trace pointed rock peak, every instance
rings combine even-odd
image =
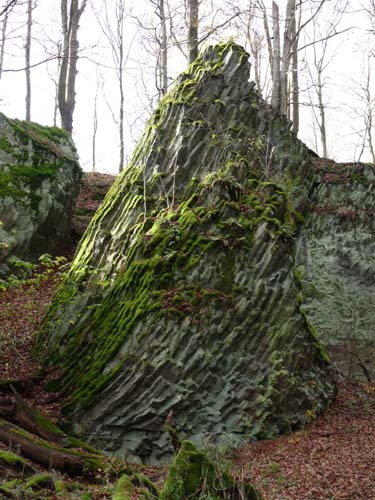
[[[310,173],[310,153],[290,130],[288,120],[273,113],[249,81],[248,55],[233,43],[207,48],[179,79],[153,115],[127,169],[115,182],[84,236],[69,273],[56,298],[41,329],[37,345],[43,363],[58,365],[63,376],[54,385],[69,397],[65,406],[80,433],[89,436],[96,445],[116,454],[151,462],[168,460],[173,452],[169,433],[171,426],[180,438],[192,439],[198,444],[238,444],[249,439],[271,437],[304,424],[311,417],[322,411],[335,393],[327,357],[300,308],[300,281],[294,267],[294,241],[306,208],[306,200],[312,180]]]

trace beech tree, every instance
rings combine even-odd
[[[80,18],[85,9],[87,4],[87,0],[61,0],[61,15],[63,42],[62,45],[62,54],[58,84],[58,102],[61,119],[62,128],[72,134],[73,126],[73,115],[75,107],[75,87],[77,71],[77,64],[79,56],[79,47],[78,34]]]
[[[154,79],[159,99],[167,93],[169,78],[169,47],[171,43],[171,33],[173,29],[172,14],[171,16],[169,5],[167,0],[148,0],[147,4],[151,6],[153,10],[154,16],[149,16],[147,12],[142,15],[132,16],[136,22],[140,29],[142,49],[152,57],[152,66],[154,66]],[[152,103],[155,99],[151,97],[148,100]],[[149,65],[149,61],[143,61],[143,63]]]
[[[198,36],[199,20],[199,0],[187,0],[187,17],[188,21],[187,32],[188,58],[188,64],[192,63],[197,57],[198,53],[198,48],[199,40]]]
[[[160,96],[165,95],[168,89],[168,47],[167,24],[166,9],[165,0],[149,0],[151,4],[155,7],[155,13],[159,19],[160,25],[159,33],[155,32],[155,38],[158,46],[157,69],[157,83],[156,83]]]

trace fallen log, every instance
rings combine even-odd
[[[12,385],[13,397],[12,401],[13,403],[13,414],[8,416],[1,412],[1,407],[0,410],[0,415],[32,433],[48,441],[58,443],[66,434],[55,424],[49,419],[33,408],[29,406],[23,398],[19,394]]]
[[[0,419],[0,440],[10,448],[16,449],[21,455],[32,460],[38,464],[70,474],[89,475],[98,470],[107,468],[105,457],[97,454],[90,454],[78,449],[69,449],[61,447],[57,443],[52,443],[44,439],[34,435],[27,431],[5,420]]]

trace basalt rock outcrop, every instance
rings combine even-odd
[[[313,165],[314,175],[314,188],[310,193],[310,209],[305,216],[306,220],[296,242],[296,270],[301,283],[302,310],[319,338],[324,344],[337,368],[347,377],[373,380],[375,376],[375,299],[374,295],[375,269],[374,257],[375,251],[375,165],[361,164],[339,164],[325,160],[316,160]]]
[[[79,189],[81,173],[75,148],[68,135],[63,131],[54,127],[44,127],[33,123],[9,119],[0,113],[0,274],[5,275],[14,269],[12,262],[17,264],[17,259],[33,260],[44,253],[58,254],[63,251],[69,235],[72,212]]]
[[[36,347],[41,363],[58,367],[62,376],[53,385],[66,396],[65,409],[77,431],[107,452],[150,462],[167,460],[173,452],[169,432],[200,444],[237,444],[251,439],[271,437],[302,425],[324,409],[335,393],[329,361],[301,307],[302,284],[295,265],[295,243],[313,184],[312,154],[292,133],[286,118],[274,114],[249,81],[248,53],[232,43],[208,48],[179,79],[153,115],[129,166],[114,184],[86,231],[65,281],[55,299],[40,332]]]

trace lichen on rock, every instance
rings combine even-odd
[[[55,127],[45,127],[35,123],[9,119],[0,113],[0,275],[5,275],[12,271],[12,258],[33,260],[44,253],[58,254],[62,252],[68,239],[73,208],[79,189],[81,173],[75,148],[67,133]]]
[[[64,408],[78,430],[98,446],[115,454],[151,462],[167,460],[173,454],[165,422],[170,415],[178,435],[197,442],[235,445],[250,439],[271,437],[302,425],[325,408],[335,392],[327,356],[300,310],[300,282],[295,278],[294,253],[295,238],[304,214],[311,181],[311,152],[294,136],[285,117],[274,114],[249,81],[248,55],[240,46],[230,43],[209,47],[179,78],[171,91],[164,98],[151,119],[128,167],[114,184],[84,235],[70,270],[49,311],[35,346],[44,365],[55,364],[63,375],[54,386],[70,397]]]

